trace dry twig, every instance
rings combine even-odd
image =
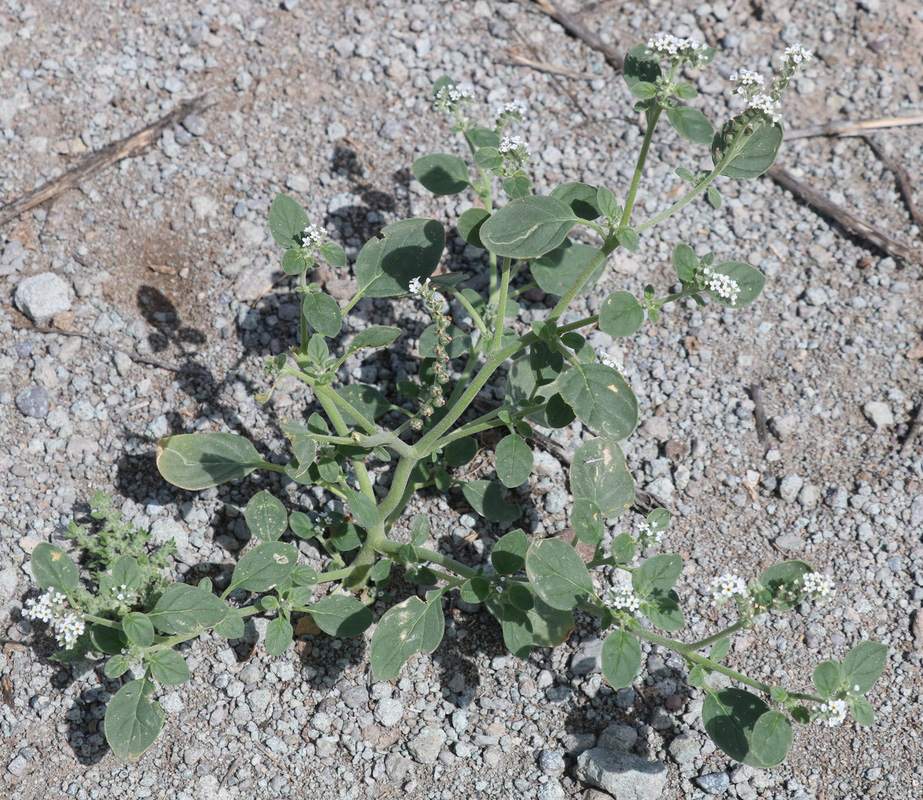
[[[582,21],[575,16],[563,11],[555,0],[535,0],[534,5],[543,12],[555,20],[571,34],[602,54],[607,62],[619,73],[623,67],[623,59],[612,46],[603,42],[599,36],[584,25]]]
[[[770,446],[766,417],[762,397],[760,385],[755,383],[750,386],[749,392],[754,405],[753,411],[756,428],[757,437],[764,450],[768,450]]]
[[[923,124],[923,115],[909,117],[896,117],[862,121],[838,120],[832,120],[826,123],[786,132],[785,139],[790,140],[822,136],[831,136],[842,137],[863,135],[870,131],[874,130]]]
[[[900,457],[905,459],[910,457],[912,450],[914,441],[918,434],[923,424],[923,402],[922,400],[911,423],[900,451]]]

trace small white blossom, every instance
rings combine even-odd
[[[454,107],[462,103],[470,103],[474,98],[473,86],[469,84],[459,84],[454,86],[443,86],[437,93],[435,98],[436,106],[442,110],[450,110]]]
[[[671,57],[680,57],[694,65],[699,63],[705,57],[703,44],[691,38],[680,38],[664,32],[659,32],[648,40],[647,47],[652,54]]]
[[[422,283],[419,278],[415,277],[410,282],[408,286],[409,291],[414,294],[423,294],[430,283],[429,277],[424,280]]]
[[[85,630],[85,624],[83,620],[75,614],[70,614],[62,619],[57,619],[55,625],[58,644],[68,649],[73,647]]]
[[[715,292],[721,297],[735,304],[740,291],[739,284],[728,276],[721,273],[711,272],[708,281],[707,286],[710,290]]]
[[[780,110],[781,106],[780,102],[765,94],[759,94],[750,98],[748,102],[748,108],[762,112],[768,116],[774,123],[781,121],[781,115]]]
[[[854,685],[853,690],[854,692],[858,693],[861,691],[859,685]]]
[[[804,575],[804,589],[815,597],[826,597],[830,595],[834,592],[834,583],[831,576],[821,574],[814,572]]]
[[[640,603],[638,599],[634,594],[631,588],[625,587],[613,587],[606,590],[602,601],[611,609],[617,611],[623,611],[634,614],[640,609]]]
[[[734,574],[726,574],[715,578],[711,581],[709,587],[712,594],[713,601],[716,605],[735,596],[745,597],[748,593],[746,583],[738,576]]]
[[[644,546],[649,546],[653,544],[658,544],[662,541],[663,532],[659,530],[655,531],[647,521],[640,523],[639,527],[638,540],[644,544]]]
[[[324,228],[310,223],[304,230],[302,234],[302,247],[315,246],[321,243],[327,235],[327,230]]]
[[[618,359],[606,353],[601,353],[599,356],[600,363],[617,371],[624,376],[624,367]]]
[[[746,98],[756,89],[763,91],[765,84],[764,78],[760,73],[742,68],[741,71],[730,74],[730,79],[736,83],[736,87],[732,90],[732,94],[736,94]]]
[[[821,714],[816,721],[831,727],[841,724],[845,721],[848,708],[847,704],[844,700],[838,699],[827,701],[815,709]]]
[[[807,62],[813,58],[813,53],[805,48],[801,43],[794,43],[784,51],[783,55],[787,63],[797,69],[803,69]]]
[[[63,593],[55,591],[46,593],[37,600],[31,598],[26,601],[24,615],[29,619],[41,621],[52,626],[55,632],[59,644],[67,648],[72,648],[85,630],[85,623],[76,613],[66,613],[64,605],[67,599]]]
[[[527,155],[531,152],[529,146],[520,136],[510,136],[503,138],[498,149],[501,154]]]
[[[676,55],[678,47],[678,38],[665,32],[659,32],[648,40],[647,46],[649,50],[659,54],[668,55]]]
[[[516,99],[506,103],[499,108],[494,116],[497,123],[501,122],[508,118],[520,120],[524,118],[527,108],[525,103],[520,100]]]

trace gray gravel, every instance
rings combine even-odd
[[[266,476],[192,495],[165,485],[153,468],[153,439],[174,432],[247,430],[279,461],[288,453],[277,423],[313,402],[303,387],[283,382],[265,407],[252,398],[264,385],[262,359],[295,343],[295,305],[265,223],[270,201],[281,189],[293,193],[352,257],[382,225],[408,215],[433,215],[450,227],[471,202],[468,197],[433,198],[407,176],[412,160],[427,152],[460,149],[428,101],[431,82],[444,73],[472,82],[489,109],[515,97],[527,100],[529,119],[516,131],[532,144],[536,190],[574,179],[625,189],[642,136],[627,91],[600,56],[521,3],[282,3],[62,3],[9,1],[0,6],[0,189],[6,202],[211,87],[216,105],[165,132],[156,144],[0,230],[0,620],[4,636],[0,668],[13,693],[0,707],[0,795],[30,800],[54,796],[148,798],[495,798],[608,800],[602,780],[625,782],[624,796],[776,798],[918,797],[922,780],[918,718],[923,654],[923,443],[898,456],[923,385],[920,265],[903,266],[850,238],[770,182],[721,182],[722,210],[699,204],[643,237],[639,253],[620,257],[568,320],[594,313],[610,290],[670,289],[674,243],[757,264],[768,276],[765,294],[744,313],[682,305],[626,341],[595,333],[590,343],[624,362],[646,421],[624,448],[639,487],[668,503],[675,516],[663,546],[687,557],[679,587],[692,639],[729,621],[709,605],[702,589],[711,576],[733,569],[748,579],[782,557],[801,557],[836,576],[837,598],[766,621],[736,639],[730,661],[758,678],[803,690],[817,661],[842,656],[861,638],[877,638],[891,648],[885,680],[870,696],[880,722],[872,729],[799,727],[789,763],[769,773],[735,765],[714,748],[700,727],[701,693],[686,686],[681,662],[645,645],[646,668],[631,687],[614,692],[601,679],[593,652],[599,626],[583,617],[567,643],[521,662],[502,654],[499,630],[478,607],[447,603],[446,641],[433,655],[416,657],[392,685],[370,681],[366,640],[304,636],[277,660],[251,648],[265,623],[257,621],[237,650],[210,636],[188,650],[193,681],[160,697],[169,714],[162,738],[138,763],[120,766],[106,747],[99,725],[105,701],[119,688],[91,664],[62,669],[19,612],[30,583],[23,566],[37,542],[53,540],[96,488],[111,491],[128,519],[179,543],[177,577],[223,579],[249,537],[239,511],[257,487],[279,490],[293,507],[321,511],[322,497]],[[692,76],[706,114],[727,114],[727,76],[737,68],[767,68],[769,54],[801,39],[818,54],[785,103],[785,123],[795,129],[836,118],[865,119],[920,113],[919,46],[923,23],[917,3],[823,3],[743,3],[585,4],[583,21],[622,51],[661,28],[722,45],[714,68]],[[787,142],[779,161],[825,194],[911,245],[920,239],[889,174],[861,138]],[[371,324],[400,324],[406,333],[389,353],[347,359],[342,377],[388,385],[414,376],[411,353],[426,322],[416,305],[364,299],[346,318],[347,336]],[[456,496],[431,496],[409,509],[433,520],[432,544],[478,560],[501,530],[485,529]],[[535,537],[567,530],[568,504],[561,462],[540,449],[530,487],[537,500],[520,522]],[[666,129],[656,140],[637,213],[652,214],[674,198],[674,169],[703,159]],[[923,160],[921,129],[907,126],[873,134],[887,154],[912,168]],[[772,439],[768,452],[757,440],[750,385],[760,383]],[[351,271],[319,269],[313,277],[338,299],[350,294]],[[476,271],[478,256],[450,233],[446,266]],[[580,80],[511,64],[510,50],[587,77]],[[552,299],[531,291],[521,305],[524,325],[546,314]],[[567,451],[587,434],[579,424],[551,435]],[[52,321],[87,338],[31,330]],[[626,516],[609,533],[638,523]]]

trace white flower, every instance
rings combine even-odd
[[[501,154],[528,155],[530,151],[529,146],[520,136],[510,136],[503,138],[498,149]]]
[[[663,32],[659,32],[648,40],[647,46],[649,50],[659,54],[668,55],[676,55],[679,41],[674,35]]]
[[[647,521],[640,523],[639,527],[638,540],[646,547],[655,544],[659,544],[662,539],[663,532],[659,530],[655,531]]]
[[[783,55],[787,63],[797,69],[804,68],[806,62],[813,58],[813,53],[805,48],[801,43],[794,43],[784,51]]]
[[[75,614],[70,614],[62,619],[57,619],[55,623],[58,644],[69,649],[74,646],[79,638],[85,632],[85,624],[83,620]]]
[[[821,574],[814,572],[804,575],[804,589],[815,597],[826,597],[834,592],[834,583],[831,576]]]
[[[821,715],[816,721],[831,727],[841,724],[845,721],[848,708],[847,704],[844,700],[838,699],[830,700],[820,705],[817,709]]]
[[[625,587],[613,587],[606,590],[602,601],[611,609],[617,611],[624,611],[632,614],[638,611],[640,607],[640,603],[638,599],[634,594],[631,588]]]
[[[436,106],[443,110],[448,110],[462,103],[468,103],[474,100],[474,93],[472,84],[460,84],[452,86],[443,86],[437,93],[435,98]]]
[[[721,273],[717,273],[711,272],[708,281],[707,286],[710,290],[715,292],[721,297],[735,304],[740,291],[739,284],[728,276]]]
[[[415,277],[410,282],[408,286],[409,291],[414,294],[423,294],[430,281],[428,277],[422,283],[419,278]]]
[[[310,223],[304,230],[302,234],[302,246],[307,247],[311,245],[315,246],[321,243],[327,235],[327,229]]]
[[[726,574],[712,579],[709,586],[714,604],[718,604],[736,596],[746,597],[748,593],[746,584],[740,577],[734,574]]]
[[[732,90],[732,94],[736,94],[746,98],[756,89],[763,90],[765,85],[764,77],[760,73],[742,68],[740,71],[731,74],[730,79],[736,83],[736,87]]]
[[[520,120],[525,116],[527,108],[525,102],[515,99],[506,103],[498,109],[495,115],[496,122],[499,123],[507,118],[512,118]]]
[[[624,376],[624,366],[615,358],[606,353],[601,353],[598,358],[602,364],[616,370]]]
[[[781,117],[780,109],[781,105],[779,101],[766,94],[759,94],[750,98],[748,102],[748,108],[763,112],[775,123],[780,121]]]
[[[691,38],[680,38],[664,32],[659,32],[648,40],[647,47],[649,52],[657,55],[673,57],[680,57],[695,66],[705,57],[703,44]]]

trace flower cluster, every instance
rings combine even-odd
[[[24,614],[27,618],[44,622],[54,628],[58,644],[68,649],[73,647],[85,630],[85,623],[76,613],[68,613],[64,606],[67,600],[65,595],[56,591],[44,593],[37,601],[33,598],[27,599]]]
[[[797,69],[802,69],[806,66],[806,62],[813,58],[813,53],[805,48],[801,43],[794,43],[784,51],[783,56],[786,62],[786,67]]]
[[[618,359],[606,353],[601,353],[599,356],[599,361],[606,366],[616,370],[624,377],[624,367]]]
[[[634,614],[640,610],[640,603],[631,588],[625,587],[611,587],[604,592],[603,600],[604,604],[612,610]]]
[[[819,713],[815,720],[817,722],[832,727],[841,724],[845,721],[848,708],[846,701],[841,699],[832,699],[814,708]]]
[[[661,530],[654,530],[650,523],[645,521],[640,524],[637,539],[641,549],[646,549],[654,545],[660,544],[663,534]]]
[[[302,247],[306,248],[319,245],[323,242],[326,237],[328,232],[325,228],[313,224],[309,224],[304,230],[302,234]]]
[[[731,303],[735,304],[740,292],[740,287],[738,283],[727,275],[717,272],[711,266],[705,266],[702,271],[700,284],[709,290],[714,292]]]
[[[780,102],[769,95],[763,94],[758,94],[749,98],[747,108],[761,112],[771,119],[774,124],[781,120],[781,114],[780,110],[781,106]]]
[[[737,597],[745,597],[749,594],[746,584],[743,579],[734,574],[727,574],[714,578],[709,585],[709,589],[712,595],[712,600],[715,605],[719,605],[727,600]]]
[[[760,73],[746,69],[742,69],[737,72],[731,74],[729,79],[735,82],[735,87],[731,93],[744,97],[748,97],[756,91],[762,91],[765,86],[764,78]]]
[[[435,105],[438,110],[450,112],[465,104],[470,104],[474,99],[473,85],[465,84],[442,86],[435,95]]]
[[[429,278],[421,282],[417,276],[409,282],[408,288],[411,293],[421,296],[435,324],[436,343],[434,347],[435,361],[432,368],[435,379],[422,399],[420,413],[424,417],[431,417],[435,409],[446,404],[442,386],[449,381],[447,369],[449,359],[448,346],[452,339],[448,331],[452,318],[441,311],[442,298],[438,295]],[[417,431],[422,430],[423,422],[417,415],[410,422],[411,427]]]
[[[502,139],[498,149],[501,155],[503,155],[505,160],[510,163],[516,168],[521,168],[530,163],[531,159],[529,146],[520,136],[507,136]]]
[[[430,279],[426,278],[422,283],[418,277],[414,277],[409,283],[408,288],[411,293],[420,295],[424,294],[430,283]]]
[[[647,47],[650,54],[680,59],[694,66],[705,58],[705,49],[703,44],[691,38],[682,38],[660,31],[648,40]]]
[[[820,574],[815,572],[811,572],[804,575],[804,590],[815,597],[826,597],[830,595],[835,591],[833,581],[831,576]]]
[[[499,108],[495,115],[495,122],[498,127],[502,127],[508,121],[521,121],[524,117],[526,113],[526,104],[520,100],[516,99],[506,103]]]

